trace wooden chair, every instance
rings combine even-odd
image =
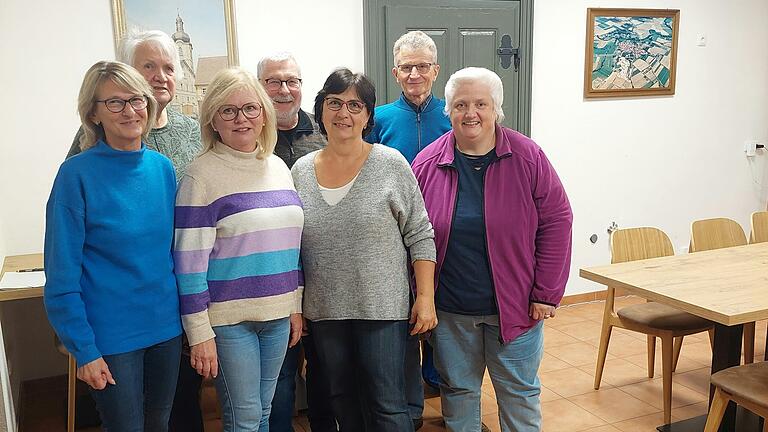
[[[747,244],[747,240],[744,232],[741,226],[736,221],[726,218],[714,218],[694,221],[691,226],[691,239],[689,253],[697,252],[729,247],[742,246]],[[755,322],[744,324],[743,328],[744,352],[744,363],[746,364],[754,362],[754,354]]]
[[[752,243],[768,242],[768,211],[760,211],[752,213],[751,218],[751,233],[749,242]],[[768,350],[765,351],[764,360],[768,361]],[[768,346],[768,331],[766,334],[766,346]]]
[[[654,374],[655,348],[655,338],[659,337],[662,342],[662,363],[664,423],[671,423],[671,394],[673,363],[673,342],[674,338],[706,331],[714,327],[710,321],[659,303],[649,302],[630,306],[614,311],[615,288],[608,285],[594,384],[594,388],[599,389],[612,329],[616,327],[638,332],[648,335],[648,376],[652,378]],[[665,233],[658,229],[649,227],[615,230],[611,236],[612,264],[643,259],[674,255],[674,250],[671,242]]]
[[[718,431],[724,413],[730,400],[764,418],[768,418],[768,362],[760,362],[729,368],[715,373],[711,378],[711,382],[715,389],[705,427],[704,432],[714,432]],[[763,423],[763,432],[768,432],[768,420]]]

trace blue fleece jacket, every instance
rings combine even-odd
[[[380,143],[398,150],[411,163],[418,153],[429,144],[451,129],[450,119],[444,114],[445,101],[432,96],[421,106],[417,107],[411,103],[401,94],[400,98],[395,102],[376,107],[374,113],[374,127],[365,139],[368,143]]]
[[[81,366],[102,356],[135,351],[178,336],[181,332],[179,309],[171,251],[176,180],[173,167],[167,158],[143,146],[139,151],[118,151],[99,141],[94,147],[65,161],[59,169],[46,209],[45,258],[46,285],[44,291],[44,301],[49,320],[65,346]]]

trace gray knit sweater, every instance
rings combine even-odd
[[[398,151],[376,143],[348,194],[336,206],[329,206],[321,196],[314,168],[315,151],[299,159],[292,169],[295,186],[304,205],[305,219],[301,250],[305,282],[303,311],[306,318],[313,321],[349,319],[380,320],[403,320],[409,317],[409,290],[408,251],[412,261],[419,260],[435,261],[434,235],[418,185],[408,163]]]

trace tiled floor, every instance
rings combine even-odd
[[[614,431],[635,432],[653,432],[662,422],[661,347],[657,345],[656,377],[649,380],[646,370],[646,340],[644,335],[619,329],[613,331],[601,387],[597,392],[592,388],[604,302],[595,302],[558,308],[556,318],[545,322],[545,353],[539,374],[543,385],[541,398],[545,432],[574,432],[581,431],[604,432]],[[673,420],[680,420],[706,413],[711,352],[707,334],[686,337],[673,381]],[[494,431],[500,431],[493,388],[487,375],[483,387],[482,409],[483,421]],[[439,396],[426,399],[423,432],[446,431],[441,425]],[[216,412],[212,394],[207,394],[204,400],[207,432],[219,432],[221,428]],[[765,347],[766,321],[757,323],[756,358],[762,359]],[[297,432],[310,432],[306,417],[298,416],[293,423]],[[617,299],[617,307],[643,302],[640,298],[630,296]]]

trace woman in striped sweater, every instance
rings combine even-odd
[[[203,152],[191,165],[180,183],[176,201],[175,262],[183,326],[191,346],[191,364],[201,375],[214,377],[221,405],[225,431],[267,431],[271,403],[277,379],[289,341],[294,345],[301,336],[302,327],[300,316],[303,284],[299,263],[299,250],[304,218],[301,203],[294,188],[290,172],[284,162],[272,154],[276,141],[275,111],[264,90],[252,74],[237,68],[222,71],[214,78],[201,105],[201,121]]]

